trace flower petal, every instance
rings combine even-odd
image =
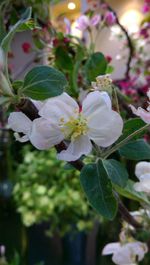
[[[133,106],[131,104],[130,106],[133,113],[141,118],[145,123],[150,124],[150,112],[147,111],[140,107],[137,109]]]
[[[136,178],[140,178],[141,175],[148,173],[150,174],[150,162],[147,162],[143,161],[138,163],[137,162],[135,170],[135,175],[138,177]]]
[[[82,135],[80,136],[70,143],[67,149],[61,152],[57,155],[58,159],[68,161],[74,161],[78,159],[83,155],[86,155],[90,153],[92,149],[92,145],[88,137],[84,135]]]
[[[146,175],[142,175],[140,178],[140,182],[135,183],[134,185],[134,189],[139,192],[143,192],[150,193],[150,175],[148,174],[144,174]]]
[[[120,243],[116,242],[114,243],[110,243],[108,244],[103,248],[102,255],[109,255],[115,253],[115,252],[120,250],[120,245],[121,247]]]
[[[115,264],[120,265],[133,265],[134,263],[132,259],[132,254],[129,248],[125,245],[121,247],[119,251],[115,252],[112,258],[112,260]]]
[[[29,134],[31,130],[32,124],[32,122],[24,113],[20,112],[12,112],[9,116],[8,120],[8,124],[10,128],[16,132],[24,133],[25,134]]]
[[[89,93],[85,99],[84,99],[82,107],[82,111],[85,117],[88,118],[89,118],[94,115],[97,111],[97,110],[101,110],[102,111],[104,107],[106,110],[106,106],[109,109],[111,109],[111,101],[109,95],[105,92],[94,91],[94,92]]]
[[[60,120],[64,118],[64,122],[67,122],[70,118],[71,117],[77,117],[79,112],[79,107],[75,100],[68,95],[67,93],[63,93],[62,95],[48,99],[40,110],[39,113],[40,116],[46,119],[52,120],[51,121],[51,123],[58,124],[59,124]]]
[[[120,136],[122,133],[123,125],[123,121],[120,115],[116,112],[112,110],[108,110],[105,106],[105,108],[99,110],[88,122],[88,127],[89,129],[88,134],[89,138],[95,142],[98,145],[102,147],[107,147],[114,143]]]
[[[20,136],[19,133],[15,132],[14,134],[16,141],[18,141],[22,143],[29,141],[29,139],[28,135]]]
[[[63,140],[64,137],[59,128],[51,124],[50,123],[49,121],[42,118],[38,118],[33,121],[32,132],[31,130],[30,140],[33,145],[38,149],[43,150],[48,149],[53,146],[59,143]]]
[[[138,257],[138,261],[141,261],[144,257],[145,253],[147,253],[148,249],[146,244],[139,241],[135,241],[137,242],[128,243],[128,247],[134,255]]]

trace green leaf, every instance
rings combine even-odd
[[[57,67],[61,70],[72,71],[73,67],[73,60],[69,54],[65,49],[65,48],[60,46],[56,48],[55,52],[56,60],[55,62]]]
[[[129,120],[125,122],[124,126],[123,133],[119,139],[118,139],[117,143],[123,140],[133,133],[134,132],[145,126],[145,122],[143,121],[139,118],[132,118],[134,119],[129,119]],[[143,135],[145,134],[146,130],[143,131],[132,138],[133,139],[137,139]]]
[[[14,36],[14,34],[18,31],[16,30],[20,30],[18,29],[31,18],[31,13],[32,9],[29,7],[22,16],[22,18],[15,24],[4,38],[1,43],[2,49],[5,50],[3,51],[7,53],[9,51],[10,45],[11,42]]]
[[[128,173],[125,167],[119,162],[113,159],[109,159],[111,160],[107,160],[103,161],[104,166],[106,171],[107,171],[108,176],[112,182],[113,183],[118,185],[119,186],[123,187],[127,184],[128,178]]]
[[[33,99],[39,100],[43,100],[48,98],[53,97],[60,95],[63,91],[65,86],[67,85],[67,81],[63,73],[51,67],[47,66],[37,66],[27,73],[24,80],[24,84],[22,90],[24,94],[25,95],[32,98]]]
[[[146,195],[145,194],[145,193],[135,191],[133,185],[136,183],[131,180],[128,180],[127,184],[125,188],[122,188],[116,185],[113,185],[116,191],[121,195],[129,199],[131,199],[137,201],[141,203],[142,202],[150,204],[150,203]]]
[[[102,53],[98,52],[94,53],[90,56],[85,65],[85,73],[89,82],[94,81],[96,77],[100,75],[104,75],[106,73],[107,65],[107,61]]]
[[[115,217],[117,209],[117,204],[116,200],[113,195],[111,182],[104,167],[103,162],[102,160],[97,160],[99,161],[95,164],[91,164],[85,165],[81,172],[80,178],[81,184],[90,203],[93,208],[95,208],[98,213],[107,218],[111,220]]]
[[[126,158],[130,160],[141,160],[150,159],[150,146],[145,140],[141,139],[137,140],[131,141],[130,142],[126,144],[122,147],[119,150],[120,155],[125,157]]]

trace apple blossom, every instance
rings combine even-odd
[[[96,144],[102,147],[107,147],[114,143],[118,139],[122,132],[123,124],[122,118],[117,112],[113,111],[111,105],[111,101],[107,93],[103,92],[96,91],[88,94],[86,98],[83,100],[81,112],[77,102],[66,93],[56,97],[48,99],[40,110],[39,112],[40,118],[36,119],[33,123],[31,138],[34,139],[34,144],[37,149],[47,149],[57,144],[63,140],[65,140],[69,143],[68,148],[57,155],[60,160],[72,161],[76,160],[82,156],[90,153],[92,149],[92,145],[91,140]]]
[[[145,192],[149,194],[150,194],[150,162],[146,162],[142,161],[143,162],[139,162],[136,166],[135,170],[135,174],[139,180],[140,181],[134,184],[134,189],[137,191],[141,192]]]
[[[139,109],[137,109],[132,105],[130,105],[131,109],[133,113],[141,118],[145,123],[150,124],[150,102],[148,102],[149,106],[148,104],[147,111],[144,109],[140,107],[137,108]],[[150,89],[147,94],[147,95],[150,101]]]
[[[105,246],[102,253],[104,255],[108,255],[113,254],[112,259],[115,264],[120,265],[136,265],[136,261],[141,261],[144,257],[145,253],[147,253],[148,249],[146,244],[139,241],[129,243],[123,244],[119,243],[121,242],[110,243]]]

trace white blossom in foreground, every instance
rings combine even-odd
[[[137,108],[139,109],[137,109],[132,105],[130,105],[131,109],[133,113],[141,118],[145,123],[150,124],[150,103],[148,100],[148,104],[149,104],[146,111],[145,109],[144,109],[140,107]],[[147,94],[147,95],[150,101],[150,89]]]
[[[113,254],[112,259],[113,262],[118,265],[135,265],[140,261],[144,258],[145,253],[147,253],[148,249],[146,244],[142,243],[143,242],[135,241],[137,242],[125,243],[127,244],[122,244],[118,242],[112,243],[107,244],[104,248],[102,252],[103,255],[109,255]]]
[[[139,180],[140,181],[134,184],[134,189],[139,192],[145,192],[150,194],[150,162],[143,162],[145,161],[137,163],[135,171],[135,174]]]
[[[118,139],[122,132],[123,124],[121,116],[116,112],[112,110],[111,101],[107,93],[103,92],[96,91],[88,94],[86,98],[83,101],[82,108],[81,112],[77,102],[66,93],[56,97],[48,99],[40,110],[38,114],[42,117],[34,120],[32,128],[31,138],[34,139],[34,144],[37,149],[47,149],[59,143],[63,140],[65,140],[69,143],[68,148],[57,155],[60,160],[72,161],[76,160],[82,156],[90,153],[92,149],[92,145],[91,140],[95,142],[99,146],[103,147],[107,147],[111,145]]]

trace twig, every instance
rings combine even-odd
[[[131,67],[131,63],[134,52],[134,48],[131,40],[129,35],[127,31],[124,27],[120,22],[116,13],[114,9],[107,4],[109,11],[113,12],[114,16],[115,14],[116,19],[116,23],[120,28],[125,35],[128,43],[129,53],[129,55],[127,63],[127,68],[125,74],[125,79],[128,79],[129,77],[129,75]]]

